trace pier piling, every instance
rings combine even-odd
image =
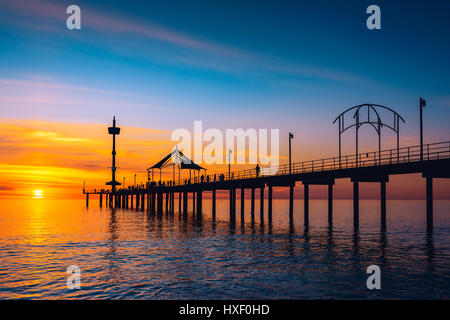
[[[357,228],[359,227],[359,183],[358,181],[354,181],[353,184],[353,213],[354,227]]]
[[[291,185],[289,188],[289,220],[292,225],[293,222],[293,211],[294,189],[294,185]],[[294,183],[295,185],[295,182]]]
[[[331,227],[333,220],[333,184],[328,184],[328,223]]]
[[[431,176],[427,176],[426,179],[426,206],[427,226],[427,231],[432,233],[433,229],[433,179]]]
[[[183,194],[183,217],[186,218],[187,218],[188,204],[188,195],[187,191],[184,191]]]
[[[264,187],[261,187],[260,190],[260,219],[262,225],[264,222]]]
[[[304,185],[304,225],[307,226],[308,226],[309,222],[309,184],[307,183],[305,184]]]
[[[251,190],[251,217],[252,221],[254,220],[255,206],[255,188],[252,187]]]
[[[272,185],[269,185],[268,188],[268,219],[269,225],[272,221],[272,191],[273,193]]]
[[[243,186],[241,189],[241,200],[240,198],[241,202],[241,222],[245,221],[244,220],[244,208],[245,204],[244,206],[245,196],[245,190]]]
[[[202,190],[198,190],[197,193],[197,220],[201,219],[202,211]]]
[[[380,198],[381,216],[381,225],[383,229],[386,227],[386,182],[384,181],[383,180],[380,184]]]
[[[212,216],[214,220],[216,216],[216,191],[214,188],[212,191]]]

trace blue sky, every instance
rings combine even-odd
[[[0,114],[5,118],[106,123],[114,113],[121,122],[133,126],[172,130],[180,127],[191,128],[194,120],[203,120],[206,127],[231,128],[281,128],[283,134],[290,130],[302,137],[305,144],[314,135],[314,143],[326,143],[336,136],[336,128],[331,125],[336,115],[348,107],[367,102],[387,105],[398,111],[407,121],[402,132],[405,144],[415,143],[418,125],[418,98],[423,95],[428,101],[425,122],[428,140],[448,140],[450,112],[450,18],[450,2],[446,1],[289,1],[37,1],[0,1],[0,97]],[[82,30],[67,30],[65,26],[65,8],[71,4],[79,4],[82,14]],[[382,29],[371,31],[366,28],[366,7],[375,3],[381,7]]]

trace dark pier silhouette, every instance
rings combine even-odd
[[[294,222],[294,189],[297,181],[304,185],[304,225],[309,226],[309,187],[315,185],[323,185],[328,187],[328,221],[331,226],[333,222],[333,189],[336,179],[349,179],[353,185],[353,223],[355,228],[359,228],[359,187],[361,183],[378,183],[380,187],[380,219],[382,228],[386,228],[386,186],[391,175],[421,173],[426,182],[426,210],[427,232],[433,232],[433,180],[439,178],[450,178],[450,141],[405,147],[399,147],[399,123],[404,120],[399,114],[389,108],[378,105],[364,104],[349,109],[337,117],[335,121],[339,121],[339,155],[336,157],[286,164],[276,167],[264,168],[264,172],[260,172],[259,166],[253,169],[206,175],[206,170],[185,157],[176,147],[170,154],[148,169],[148,182],[144,185],[116,189],[115,185],[121,185],[115,181],[115,135],[121,131],[114,125],[109,128],[114,140],[112,178],[108,184],[112,186],[111,190],[82,190],[86,195],[86,205],[89,206],[89,194],[98,194],[101,208],[105,197],[105,202],[108,207],[145,210],[162,216],[165,199],[165,214],[175,214],[175,197],[178,193],[178,213],[186,219],[188,214],[188,193],[192,195],[193,214],[197,221],[201,220],[203,207],[203,192],[211,192],[212,216],[216,216],[216,195],[218,190],[229,191],[229,223],[234,223],[236,219],[236,196],[239,188],[240,194],[240,209],[241,221],[244,221],[244,202],[246,189],[251,191],[251,217],[253,222],[255,214],[255,196],[259,193],[259,210],[261,225],[265,222],[264,192],[267,187],[267,220],[270,225],[272,221],[272,199],[274,187],[289,187],[289,213],[290,223]],[[373,152],[358,153],[358,129],[365,124],[373,126],[378,135],[379,149]],[[348,155],[341,155],[340,134],[351,127],[356,129],[356,153]],[[388,127],[397,133],[397,146],[393,149],[381,150],[381,127]],[[383,123],[378,112],[379,108],[392,112],[394,119],[393,126]],[[161,170],[172,165],[172,180],[162,181]],[[184,169],[194,172],[194,177],[181,181],[179,172]],[[345,123],[344,118],[347,113],[354,110],[354,123]],[[155,183],[154,170],[160,170],[159,180]],[[367,119],[361,120],[361,113],[367,115]],[[421,98],[420,109],[426,104]],[[178,167],[178,179],[175,174],[175,167]],[[199,176],[201,170],[205,170],[205,175]],[[294,137],[290,132],[289,141]]]

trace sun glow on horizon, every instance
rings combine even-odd
[[[43,197],[43,190],[39,189],[35,190],[33,190],[33,199],[42,199]]]

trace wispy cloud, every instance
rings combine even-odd
[[[107,14],[102,8],[82,7],[83,28],[95,31],[105,35],[112,35],[135,36],[152,41],[159,41],[183,49],[187,49],[192,52],[181,51],[177,54],[166,54],[165,58],[171,58],[172,62],[187,66],[229,73],[238,73],[247,72],[259,74],[264,73],[273,73],[291,77],[328,79],[326,80],[353,82],[364,80],[359,76],[340,71],[307,64],[303,65],[275,57],[252,52],[192,35],[185,32],[180,32],[147,20],[143,21],[136,17],[130,16]],[[5,2],[4,6],[16,14],[20,14],[29,18],[37,20],[35,24],[26,24],[42,31],[53,31],[59,33],[64,29],[65,20],[67,16],[65,12],[66,7],[58,2],[38,0],[18,0]],[[122,54],[134,56],[134,53],[114,48],[115,51],[119,50]],[[16,22],[23,23],[23,18]],[[145,44],[141,51],[145,51]]]
[[[0,78],[0,85],[18,86],[25,87],[33,87],[47,89],[63,89],[73,91],[81,91],[86,92],[106,94],[125,95],[131,95],[128,93],[119,91],[98,89],[96,88],[83,87],[70,85],[65,85],[52,82],[47,78],[40,78],[45,81],[36,81],[24,79],[16,79]]]
[[[83,6],[83,22],[83,28],[90,28],[110,34],[111,33],[133,34],[152,39],[161,41],[183,47],[222,55],[238,57],[243,55],[241,51],[216,43],[179,32],[151,22],[137,22],[136,17],[127,17],[127,18],[99,13],[104,10]],[[36,0],[18,0],[14,1],[5,1],[3,6],[17,13],[40,20],[43,23],[47,23],[57,21],[65,23],[67,17],[66,10],[66,6],[59,2]]]

